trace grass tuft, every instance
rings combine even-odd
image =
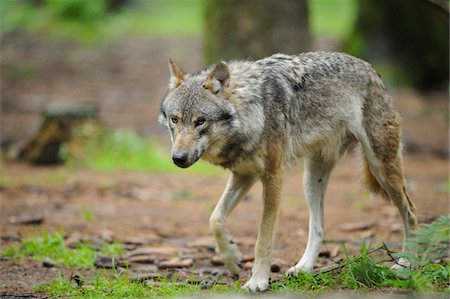
[[[340,278],[342,285],[352,289],[379,287],[385,287],[391,279],[396,279],[396,276],[394,272],[378,263],[370,254],[369,249],[364,243],[360,250],[360,255],[356,257],[351,256],[347,256],[345,262],[346,266],[342,270],[340,274]]]
[[[99,255],[118,256],[124,252],[123,244],[117,243],[105,243],[99,252],[91,246],[89,242],[83,242],[73,249],[66,247],[64,243],[63,233],[56,233],[50,234],[44,231],[38,236],[30,237],[24,240],[20,246],[9,246],[2,250],[2,256],[17,259],[22,259],[28,257],[41,261],[47,258],[51,259],[55,264],[64,266],[70,268],[88,268],[93,266],[96,258]]]

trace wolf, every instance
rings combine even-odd
[[[251,277],[243,287],[253,292],[268,290],[274,230],[280,203],[283,170],[299,157],[304,159],[304,187],[309,213],[309,232],[306,250],[297,264],[288,270],[287,275],[296,275],[303,271],[312,271],[324,234],[323,201],[330,173],[337,162],[348,149],[356,147],[361,157],[364,180],[369,190],[393,202],[399,210],[403,223],[405,241],[411,228],[417,225],[414,205],[407,192],[402,166],[399,117],[380,77],[369,63],[343,53],[310,52],[296,55],[277,54],[255,61],[221,61],[194,73],[187,73],[170,60],[169,64],[170,76],[167,93],[161,103],[159,121],[168,128],[172,144],[171,157],[178,167],[187,168],[201,158],[213,164],[229,169],[231,173],[224,191],[210,218],[209,224],[216,241],[216,249],[231,273],[239,273],[241,255],[226,226],[227,218],[257,180],[261,181],[263,186],[263,212],[255,248],[255,259]],[[399,266],[408,262],[400,261]]]

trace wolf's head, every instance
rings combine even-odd
[[[185,73],[170,60],[169,64],[170,74],[168,92],[161,104],[161,111],[159,121],[168,128],[172,143],[172,159],[177,166],[184,168],[191,166],[206,152],[211,156],[216,156],[220,151],[235,125],[235,118],[236,112],[230,100],[230,72],[226,63],[222,61],[211,68],[193,75]]]

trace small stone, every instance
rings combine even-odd
[[[177,255],[179,254],[179,250],[173,247],[167,246],[163,246],[161,247],[144,247],[138,248],[135,250],[129,252],[126,256],[128,258],[135,256],[141,255],[145,255],[166,256],[172,256]]]
[[[155,234],[149,234],[134,236],[128,236],[124,238],[121,238],[121,242],[125,244],[138,245],[152,244],[161,240],[161,237]]]
[[[42,262],[42,266],[48,268],[56,267],[55,266],[55,262],[49,258],[45,258]]]
[[[337,257],[339,255],[340,251],[340,247],[341,246],[338,245],[334,246],[330,253],[330,257],[333,258]]]
[[[73,286],[81,286],[85,283],[86,279],[80,274],[76,273],[71,276],[70,281]]]
[[[9,220],[10,225],[11,224],[20,225],[39,225],[43,223],[45,219],[44,216],[40,215],[25,214],[17,217],[15,216],[11,216]]]
[[[82,240],[82,236],[78,233],[74,233],[70,235],[64,240],[64,245],[69,248],[74,249],[79,245]]]
[[[247,262],[246,262],[241,265],[241,268],[244,270],[251,270],[253,267],[253,262],[249,262],[251,261]]]
[[[83,285],[80,287],[82,291],[95,290],[95,286],[91,285]]]
[[[172,259],[172,260],[160,262],[158,266],[160,269],[164,269],[179,268],[192,267],[193,265],[193,260],[191,259],[177,260],[179,259]]]
[[[100,236],[103,240],[109,243],[113,242],[114,240],[114,235],[112,231],[107,229],[105,229],[101,231]]]
[[[321,248],[318,255],[319,257],[330,258],[331,255],[330,250],[329,250],[326,248]]]
[[[223,260],[218,256],[213,256],[212,260],[211,258],[211,263],[216,266],[223,266],[224,264]]]
[[[205,248],[211,251],[214,251],[215,249],[215,243],[214,238],[208,236],[206,237],[202,237],[198,238],[191,242],[187,243],[186,247],[187,246],[189,248],[197,248],[197,249],[201,248]]]
[[[101,238],[97,236],[92,236],[87,240],[89,240],[90,246],[94,249],[100,251],[104,246],[104,240]]]
[[[252,261],[250,262],[254,261],[254,256],[252,255],[244,255],[242,258],[241,262],[247,262]]]
[[[1,237],[0,235],[0,240],[3,241],[9,242],[10,241],[14,241],[19,242],[21,241],[21,237],[16,235],[2,235]]]
[[[130,263],[147,264],[152,264],[154,263],[156,259],[155,256],[143,255],[139,255],[137,256],[133,256],[128,259],[129,264]]]
[[[281,266],[279,264],[273,263],[271,266],[271,272],[273,273],[277,273],[281,271]]]
[[[212,264],[216,266],[223,266],[224,264],[224,263],[220,256],[214,256],[211,261]],[[254,261],[254,256],[252,255],[244,255],[243,257],[242,255],[241,263],[250,262]]]
[[[116,268],[120,266],[124,266],[124,263],[119,260],[118,258],[107,256],[98,256],[95,261],[94,263],[95,267],[100,268],[109,269]]]

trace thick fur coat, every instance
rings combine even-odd
[[[323,199],[330,172],[339,159],[352,144],[360,144],[366,184],[370,190],[383,196],[396,204],[404,221],[405,235],[416,222],[414,206],[406,191],[402,167],[399,120],[393,106],[393,102],[378,74],[367,62],[341,53],[314,52],[295,55],[278,54],[256,61],[221,62],[193,74],[187,74],[170,61],[170,73],[169,90],[161,105],[160,122],[168,128],[172,143],[172,156],[174,163],[181,167],[188,167],[201,158],[230,170],[231,175],[226,188],[210,219],[210,225],[217,242],[217,250],[233,273],[239,273],[240,254],[226,227],[226,219],[256,180],[262,180],[264,210],[255,251],[255,262],[251,279],[244,287],[254,292],[268,289],[273,232],[278,212],[283,168],[298,157],[305,160],[304,184],[310,215],[308,244],[303,258],[287,272],[295,275],[301,270],[311,271],[323,237]]]

